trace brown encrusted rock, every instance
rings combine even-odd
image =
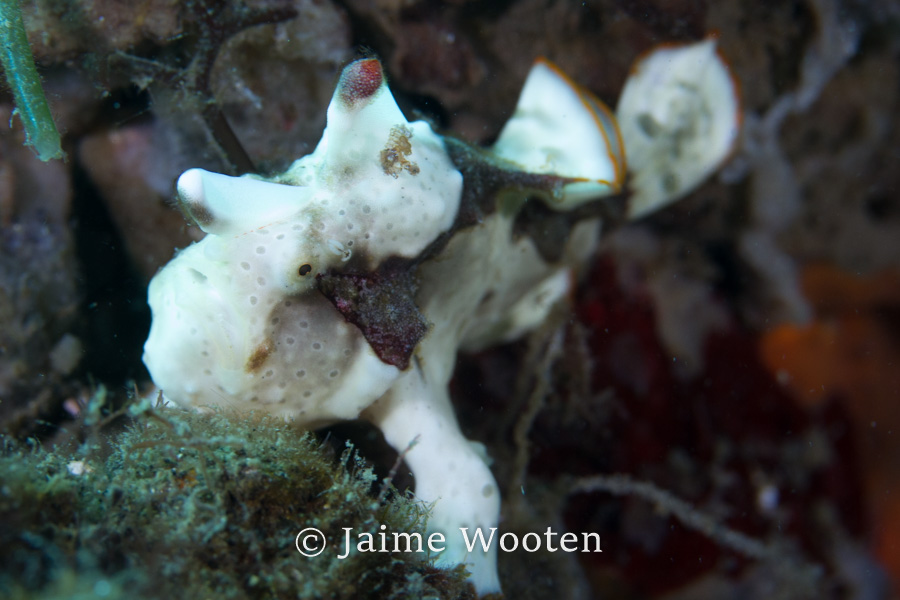
[[[299,16],[287,22],[250,28],[234,36],[221,48],[212,73],[211,86],[216,98],[235,133],[251,158],[263,171],[280,171],[297,159],[311,152],[318,140],[325,122],[325,111],[332,94],[336,74],[343,63],[353,56],[350,28],[344,13],[330,3],[297,0],[292,4]]]
[[[36,58],[43,62],[56,62],[78,57],[87,50],[96,51],[101,48],[111,51],[127,51],[143,43],[164,44],[181,33],[183,15],[189,12],[192,4],[173,0],[146,0],[139,2],[123,2],[119,0],[96,0],[77,2],[66,0],[35,0],[22,3],[23,14],[29,34],[29,40]]]
[[[79,358],[78,343],[70,333],[74,330],[79,299],[77,281],[79,271],[74,254],[74,245],[68,222],[72,197],[70,172],[61,161],[40,162],[30,148],[24,147],[21,127],[0,130],[0,429],[34,428],[35,420],[53,407],[53,391],[76,366]],[[0,122],[9,122],[12,106],[0,104]],[[54,348],[61,343],[60,350],[56,354],[60,360],[53,361]],[[73,351],[63,360],[66,346]]]

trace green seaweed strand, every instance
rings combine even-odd
[[[47,161],[65,156],[60,145],[60,137],[54,122],[42,88],[28,41],[18,0],[0,0],[0,58],[9,85],[13,92],[16,108],[13,114],[17,114],[23,123],[26,135],[26,145],[32,146],[40,160]]]

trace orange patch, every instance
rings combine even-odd
[[[831,398],[841,398],[853,418],[860,451],[875,552],[891,573],[895,582],[900,582],[900,494],[900,272],[889,271],[868,277],[860,277],[829,266],[816,265],[806,268],[803,278],[804,291],[816,310],[816,319],[807,326],[782,325],[763,335],[760,348],[764,363],[806,408],[812,408]]]
[[[261,368],[269,356],[274,350],[274,346],[271,341],[271,340],[267,339],[257,347],[249,357],[245,366],[245,371],[249,373],[255,372]]]

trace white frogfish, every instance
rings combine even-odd
[[[496,547],[468,552],[459,528],[482,529],[486,539],[499,520],[500,495],[482,447],[461,435],[447,390],[457,354],[514,339],[535,328],[571,289],[574,271],[593,254],[601,222],[656,209],[695,186],[719,166],[732,145],[738,128],[736,90],[711,40],[682,48],[692,54],[679,71],[652,71],[653,85],[670,93],[645,94],[637,111],[619,106],[620,117],[634,133],[621,136],[614,113],[545,60],[538,60],[529,75],[515,111],[492,148],[482,149],[437,134],[423,121],[408,122],[394,101],[378,59],[360,59],[345,67],[327,112],[327,126],[316,150],[276,177],[232,177],[192,168],[176,184],[181,209],[208,235],[178,253],[149,283],[149,302],[154,317],[142,358],[164,398],[186,407],[222,406],[269,411],[311,428],[358,417],[376,424],[413,471],[417,498],[434,504],[427,531],[443,533],[447,548],[436,557],[437,565],[465,564],[478,594],[499,592]],[[626,155],[632,144],[641,149],[642,170],[629,175],[643,185],[628,193]],[[679,165],[679,149],[715,148],[690,154],[691,165]],[[641,85],[639,66],[628,85]],[[699,132],[700,139],[686,139],[687,131]],[[673,107],[656,107],[654,96]],[[640,202],[629,206],[629,193]]]

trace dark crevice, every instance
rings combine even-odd
[[[122,239],[96,189],[81,166],[76,163],[73,169],[73,226],[76,254],[83,267],[79,280],[82,291],[82,312],[86,317],[84,358],[81,364],[82,369],[97,379],[110,385],[125,385],[127,381],[147,379],[148,375],[141,361],[143,344],[150,327],[150,311],[146,299],[146,289],[142,278],[131,262]]]

